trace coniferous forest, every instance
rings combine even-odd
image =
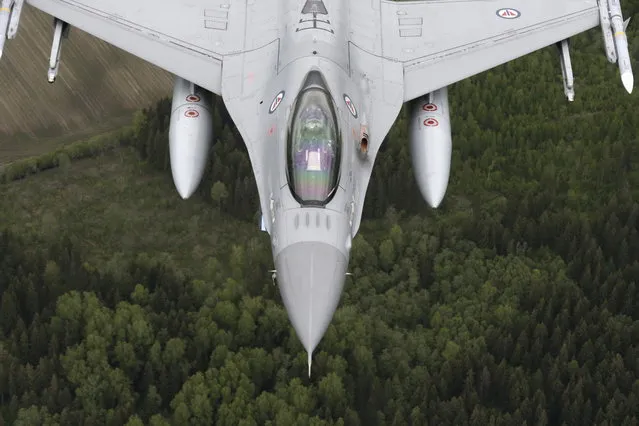
[[[577,97],[570,105],[563,96],[557,53],[551,47],[450,87],[454,149],[450,185],[442,207],[431,211],[422,200],[414,180],[409,154],[407,110],[403,110],[380,152],[366,200],[363,225],[353,244],[348,277],[339,307],[314,356],[312,377],[307,378],[306,353],[295,335],[268,270],[273,268],[269,240],[258,228],[259,208],[255,183],[245,147],[219,98],[214,107],[215,142],[206,174],[192,203],[202,203],[201,215],[187,225],[190,233],[215,236],[215,244],[198,246],[199,254],[134,242],[120,247],[86,243],[87,236],[102,229],[117,229],[110,209],[95,209],[88,220],[91,192],[72,200],[66,215],[50,216],[68,197],[42,198],[41,205],[28,204],[18,187],[40,177],[48,181],[73,182],[73,164],[133,164],[136,171],[117,179],[89,181],[103,206],[119,203],[137,209],[145,226],[123,231],[140,239],[165,225],[157,241],[187,233],[176,225],[159,224],[155,215],[175,207],[168,201],[138,202],[108,188],[159,175],[166,198],[177,198],[171,182],[168,149],[169,100],[163,100],[136,115],[134,128],[111,141],[110,150],[92,152],[93,159],[56,158],[53,170],[39,170],[41,162],[30,163],[28,173],[15,173],[0,184],[2,215],[0,230],[0,424],[25,425],[323,425],[638,425],[639,415],[639,165],[637,96],[624,93],[616,68],[605,61],[599,29],[572,40]],[[633,22],[629,30],[631,57],[639,57]],[[638,8],[624,4],[628,17]],[[29,225],[42,216],[42,226]]]

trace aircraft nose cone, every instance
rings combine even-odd
[[[326,243],[314,242],[301,242],[293,244],[281,251],[275,260],[277,271],[277,278],[282,298],[290,319],[299,338],[310,356],[323,336],[332,318],[338,304],[342,292],[348,260],[338,249]]]

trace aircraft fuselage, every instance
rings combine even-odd
[[[254,58],[263,66],[276,71],[261,91],[250,92],[250,85],[260,78],[245,61],[241,83],[221,90],[227,106],[244,139],[260,139],[259,148],[248,147],[256,177],[265,228],[270,233],[277,280],[283,300],[295,329],[310,357],[326,330],[340,299],[347,270],[352,239],[358,230],[365,195],[377,150],[369,151],[369,139],[375,141],[378,149],[402,105],[401,85],[396,95],[392,114],[376,124],[386,126],[383,131],[369,135],[369,122],[374,116],[371,88],[362,67],[368,58],[350,43],[347,34],[348,7],[331,1],[332,10],[328,10],[323,1],[309,0],[286,13],[278,46],[267,46]],[[255,134],[247,120],[257,120],[257,129]],[[247,118],[246,109],[256,110],[257,114]],[[293,3],[284,1],[282,7]]]

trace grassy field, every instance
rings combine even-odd
[[[79,242],[87,258],[100,264],[119,254],[129,257],[141,252],[156,253],[170,253],[177,263],[196,272],[211,257],[227,258],[218,248],[217,241],[246,241],[252,238],[268,238],[256,227],[218,212],[195,195],[191,200],[182,200],[177,193],[169,174],[158,173],[139,161],[133,150],[122,148],[95,158],[71,162],[60,168],[45,171],[24,179],[0,185],[0,197],[3,206],[1,221],[20,232],[33,235],[34,241],[57,238],[64,232]]]
[[[107,120],[96,122],[95,125],[69,133],[56,136],[35,139],[23,134],[12,135],[9,139],[9,141],[4,143],[0,142],[0,165],[4,165],[21,159],[38,156],[44,153],[51,152],[63,146],[69,145],[79,140],[85,140],[95,136],[107,135],[116,132],[120,129],[131,124],[132,118],[130,114],[128,116],[120,117],[112,117]]]
[[[150,105],[161,97],[170,95],[173,77],[162,70],[105,43],[75,28],[71,29],[69,39],[62,45],[61,62],[59,76],[55,84],[47,84],[46,77],[53,30],[51,17],[25,4],[17,39],[7,41],[0,64],[0,164],[15,159],[50,151],[60,144],[121,126],[131,118],[131,111]]]

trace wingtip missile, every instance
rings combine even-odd
[[[311,375],[312,359],[312,352],[309,351],[308,354],[308,376],[310,379]]]
[[[623,86],[628,93],[632,93],[634,83],[634,79],[631,64],[629,53],[627,37],[625,31],[629,23],[629,19],[624,21],[619,0],[608,0],[609,21],[611,26],[611,31],[614,32],[614,44],[616,51],[618,65]],[[606,2],[602,1],[600,5]]]
[[[632,71],[627,71],[621,74],[621,79],[624,87],[629,94],[631,94],[633,90],[634,82],[634,77]]]
[[[629,94],[632,93],[634,82],[634,78],[630,59],[627,40],[625,32],[619,30],[615,35],[615,39],[618,59],[617,63],[619,68],[620,76],[624,87]]]

